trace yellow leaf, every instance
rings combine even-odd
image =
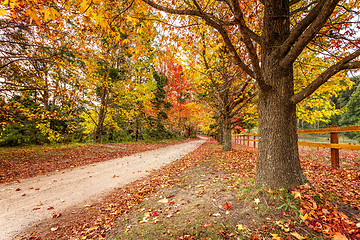
[[[80,5],[80,11],[81,13],[85,12],[85,11],[88,7],[87,0],[83,0]]]
[[[54,19],[61,14],[55,9],[54,8],[50,8],[50,11],[52,19]]]
[[[306,238],[302,236],[298,233],[296,232],[291,232],[290,234],[294,237],[299,240],[302,240]]]
[[[36,12],[35,11],[31,9],[27,9],[26,12],[30,18],[30,22],[32,22],[33,19],[37,25],[40,26],[41,26],[41,21],[39,17],[38,17]]]
[[[279,234],[269,234],[272,236],[272,240],[282,240],[282,238],[277,235]]]
[[[0,8],[0,16],[3,16],[7,14],[7,11],[4,9]]]
[[[309,220],[311,220],[311,218],[307,213],[304,215],[300,214],[300,219],[301,217],[302,221]]]
[[[297,198],[301,199],[301,193],[297,191],[292,191],[292,196],[296,199]]]
[[[236,225],[238,231],[242,231],[246,229],[245,228],[242,224],[237,224],[239,225]]]

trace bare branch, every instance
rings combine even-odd
[[[150,0],[141,0],[146,3],[152,7],[158,10],[166,12],[171,14],[184,15],[196,16],[200,16],[200,13],[197,11],[188,9],[186,10],[182,10],[174,9],[166,7],[165,7],[154,2]]]

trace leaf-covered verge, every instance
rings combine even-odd
[[[189,239],[360,239],[360,226],[359,209],[360,205],[359,182],[360,171],[345,169],[333,169],[313,160],[302,159],[303,169],[313,188],[308,185],[303,185],[295,189],[281,189],[276,191],[254,186],[256,150],[236,145],[234,150],[224,152],[213,142],[208,142],[192,153],[168,166],[153,172],[148,176],[117,190],[104,199],[94,204],[72,209],[56,218],[35,228],[31,239]],[[30,238],[28,233],[24,238]]]
[[[142,202],[146,198],[159,189],[166,188],[182,180],[177,177],[184,169],[186,169],[196,162],[202,160],[213,151],[212,146],[208,147],[201,147],[182,158],[157,170],[151,171],[148,176],[137,180],[132,183],[117,189],[107,196],[91,205],[79,206],[62,213],[49,221],[41,223],[33,228],[30,232],[23,235],[20,239],[100,239],[106,237],[106,232],[110,230],[115,220],[123,214],[128,212]]]
[[[122,157],[144,151],[156,149],[170,145],[183,142],[174,140],[166,141],[165,140],[158,143],[147,143],[143,142],[114,144],[90,144],[78,146],[65,145],[45,146],[4,147],[0,148],[0,183],[15,181],[20,181],[21,179],[43,175],[50,172],[59,171],[69,168],[86,165],[108,160],[115,158]]]

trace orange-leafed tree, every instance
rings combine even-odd
[[[193,90],[192,81],[193,73],[190,69],[185,69],[181,63],[175,57],[168,48],[162,55],[157,64],[157,69],[167,77],[167,83],[165,88],[166,92],[166,100],[171,104],[171,108],[169,109],[167,125],[170,131],[185,137],[189,137],[196,134],[198,127],[197,115],[198,115],[198,105],[192,103],[193,99]]]
[[[360,55],[359,40],[355,30],[360,28],[359,23],[353,20],[359,8],[359,2],[354,0],[321,0],[317,1],[305,0],[256,0],[241,1],[237,0],[213,1],[194,0],[190,1],[150,0],[142,0],[154,8],[172,15],[166,16],[165,21],[176,15],[185,25],[190,26],[194,24],[211,26],[221,37],[223,42],[239,67],[251,78],[256,81],[258,90],[259,138],[259,148],[257,158],[256,180],[257,184],[269,186],[275,188],[296,186],[308,182],[301,169],[298,151],[296,128],[296,105],[310,96],[336,74],[342,71],[360,68]],[[329,66],[322,68],[302,89],[295,92],[294,85],[294,63],[303,52],[308,50],[312,50],[325,59],[330,59],[334,62]]]

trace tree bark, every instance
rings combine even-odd
[[[223,151],[227,151],[232,149],[232,142],[231,125],[231,121],[229,117],[228,116],[224,116],[223,119],[223,148],[222,146]]]
[[[219,123],[217,137],[217,139],[215,140],[217,140],[219,144],[223,144],[224,139],[223,134],[223,128],[224,130],[223,124],[223,120],[221,119],[217,121],[219,121]]]
[[[281,45],[286,39],[290,32],[290,24],[289,19],[283,16],[288,16],[289,12],[288,1],[272,1],[265,4],[264,28],[263,39],[266,47],[262,48],[262,62],[261,69],[266,86],[259,89],[259,100],[258,104],[259,122],[259,147],[257,159],[256,180],[257,184],[266,185],[272,188],[292,187],[303,184],[307,181],[301,169],[298,150],[296,127],[296,105],[290,100],[294,93],[293,66],[291,65],[285,68],[280,66],[281,57],[276,52],[277,46]]]

